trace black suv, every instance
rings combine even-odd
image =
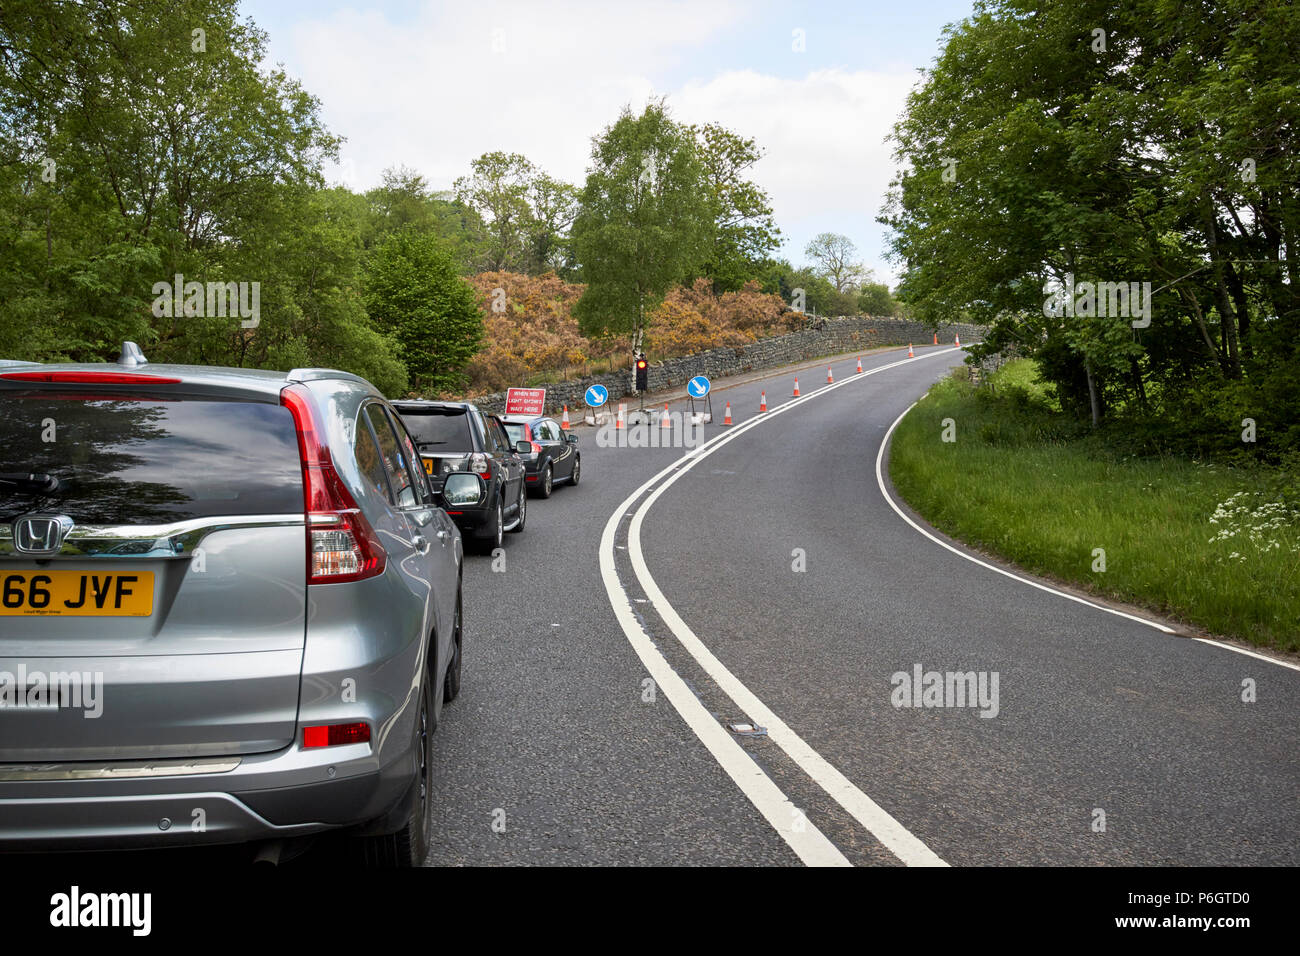
[[[501,547],[504,531],[519,532],[525,527],[527,499],[524,464],[519,452],[532,452],[528,442],[512,443],[498,417],[484,414],[470,402],[392,401],[413,439],[436,492],[441,492],[447,475],[456,472],[474,472],[480,479],[476,498],[472,489],[448,500],[448,513],[459,528],[484,551]]]

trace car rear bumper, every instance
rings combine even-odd
[[[462,506],[446,513],[462,532],[479,530],[489,523],[495,514],[495,504],[493,496],[489,493],[485,504],[471,508]]]
[[[85,771],[73,764],[0,765],[0,772],[11,779],[0,779],[0,850],[106,849],[235,843],[300,836],[369,821],[388,813],[408,793],[414,773],[413,754],[381,768],[367,743],[307,751],[293,746],[277,753],[229,758],[238,765],[226,772],[96,779],[19,779],[29,766],[44,775]]]

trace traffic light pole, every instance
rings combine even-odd
[[[638,422],[648,422],[649,418],[646,412],[644,402],[644,396],[648,388],[648,362],[643,351],[637,350],[634,353],[633,371],[634,377],[634,386],[638,396]]]

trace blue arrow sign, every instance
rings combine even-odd
[[[700,398],[707,396],[711,388],[711,382],[706,376],[700,375],[692,378],[688,383],[688,392],[691,397]]]
[[[608,389],[602,385],[597,384],[589,387],[586,391],[585,396],[585,400],[588,406],[594,408],[603,406],[608,400]]]

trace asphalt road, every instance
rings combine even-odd
[[[854,356],[832,361],[837,386],[792,404],[792,371],[714,389],[717,418],[730,398],[738,435],[688,459],[681,448],[602,447],[593,428],[580,428],[583,483],[530,503],[527,530],[508,537],[502,557],[471,556],[466,567],[464,690],[446,710],[436,736],[436,833],[429,864],[739,865],[800,864],[1295,864],[1300,861],[1300,671],[1151,627],[1009,578],[947,551],[909,525],[888,505],[876,477],[877,454],[889,426],[961,357],[948,347],[925,347],[904,365],[905,350],[867,356],[857,377]],[[986,680],[985,706],[895,707],[897,675],[919,667],[924,671],[971,673]],[[824,364],[798,371],[805,397],[825,386]],[[739,737],[726,723],[766,721],[767,736]],[[764,388],[773,412],[750,429]],[[1256,681],[1257,702],[1241,702],[1242,680]],[[715,423],[705,438],[729,431]]]

